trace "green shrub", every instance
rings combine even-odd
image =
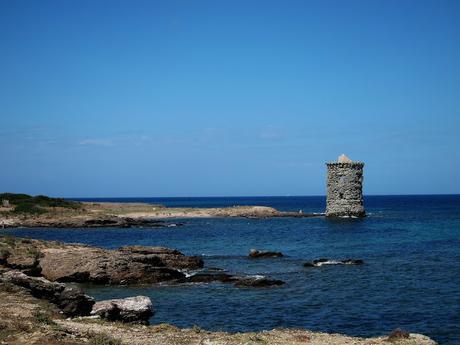
[[[399,328],[397,328],[390,333],[387,340],[390,341],[398,341],[402,339],[406,339],[410,337],[410,336],[409,332],[406,331]]]
[[[27,255],[36,259],[39,259],[41,252],[38,248],[34,247],[29,247],[27,250]]]
[[[38,323],[49,325],[54,325],[56,324],[48,314],[41,311],[42,310],[36,309],[33,315],[35,319]]]
[[[89,335],[88,333],[89,341],[88,345],[121,345],[122,343],[120,340],[113,337],[108,334],[104,333],[90,333]]]
[[[2,245],[0,245],[0,261],[5,260],[7,259],[10,254],[10,252],[7,248]]]
[[[201,333],[202,331],[201,327],[198,326],[198,325],[194,325],[193,324],[192,329],[195,333]]]
[[[12,213],[17,214],[40,214],[46,212],[45,208],[50,207],[60,207],[72,209],[77,209],[81,207],[81,204],[77,202],[60,198],[52,198],[44,195],[32,196],[25,194],[2,193],[4,194],[0,194],[0,199],[4,199],[9,200],[10,204],[14,206]]]
[[[6,244],[10,247],[15,247],[16,245],[16,238],[14,236],[8,235],[6,235],[2,237],[1,236],[0,241]]]
[[[7,292],[9,293],[17,291],[17,289],[15,285],[11,283],[7,282],[4,282],[0,283],[0,291]]]

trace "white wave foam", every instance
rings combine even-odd
[[[342,262],[335,260],[327,260],[329,261],[319,262],[314,265],[318,267],[325,265],[332,265],[343,264]]]

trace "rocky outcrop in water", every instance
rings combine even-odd
[[[164,227],[180,226],[185,224],[179,222],[171,223],[161,220],[145,218],[136,218],[117,216],[96,216],[92,217],[88,216],[81,217],[77,217],[39,216],[30,216],[19,218],[19,217],[8,221],[5,225],[9,227],[36,227],[59,228],[97,228],[116,227],[120,228],[141,227],[157,228]]]
[[[131,246],[122,247],[116,250],[110,250],[77,244],[65,244],[57,242],[22,239],[4,239],[0,238],[0,247],[4,266],[19,269],[27,274],[41,276],[53,282],[68,282],[106,284],[148,284],[165,282],[178,283],[205,283],[214,282],[231,283],[238,287],[259,287],[276,286],[284,284],[282,281],[265,277],[257,276],[233,275],[218,269],[203,269],[204,264],[202,258],[197,256],[187,256],[177,250],[163,247]]]
[[[303,267],[320,267],[324,265],[359,265],[364,264],[364,261],[360,259],[353,259],[335,260],[324,258],[320,258],[322,259],[316,259],[312,261],[304,263]]]
[[[145,263],[155,264],[161,266],[171,267],[177,269],[183,269],[190,270],[202,268],[204,264],[202,258],[197,256],[186,256],[177,250],[163,247],[128,246],[119,249],[119,251],[130,256],[135,261]]]
[[[176,250],[160,247],[146,247],[138,246],[124,247],[117,250],[110,250],[75,244],[64,244],[57,242],[10,238],[0,237],[0,244],[1,264],[7,267],[20,270],[30,275],[42,276],[50,281],[65,282],[87,282],[108,284],[155,283],[178,280],[185,278],[183,271],[200,269],[204,266],[201,257],[187,256]]]
[[[235,284],[233,284],[237,287],[242,287],[253,288],[251,287],[259,288],[277,286],[284,285],[285,283],[286,282],[280,280],[268,278],[263,276],[248,276],[246,277],[239,277],[235,280]]]
[[[119,250],[107,250],[84,246],[71,248],[51,248],[42,250],[42,256],[39,261],[42,275],[52,281],[69,282],[89,282],[111,284],[156,283],[184,278],[186,276],[179,270],[201,268],[204,262],[198,257],[188,257],[179,252],[165,248],[149,247],[126,247]]]
[[[245,276],[228,274],[228,273],[220,271],[208,271],[204,270],[206,271],[199,272],[189,276],[182,280],[182,282],[195,283],[209,283],[214,282],[229,283],[234,284],[235,287],[256,287],[254,288],[262,287],[279,286],[285,284],[283,281],[262,276]]]
[[[91,315],[96,315],[109,321],[119,321],[129,323],[149,324],[149,318],[154,315],[154,310],[150,298],[143,296],[138,296],[121,299],[116,299],[100,301],[95,303],[91,312]]]
[[[233,281],[233,276],[227,273],[223,272],[199,272],[185,278],[182,282],[195,283],[205,283],[216,282],[216,281],[224,283],[229,283]]]
[[[65,285],[60,283],[52,282],[42,277],[32,277],[16,270],[12,270],[2,274],[1,280],[27,289],[35,297],[48,300],[56,305],[68,316],[80,316],[89,315],[90,312],[94,303],[94,299],[83,293],[80,289],[73,287],[68,287]]]
[[[281,257],[284,255],[280,252],[268,251],[262,251],[254,249],[251,249],[249,255],[250,258],[262,258],[277,257]]]

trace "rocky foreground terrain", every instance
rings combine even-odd
[[[159,324],[150,326],[107,321],[99,319],[83,318],[66,319],[55,305],[48,302],[31,296],[27,290],[10,284],[0,283],[0,344],[33,345],[53,345],[57,344],[70,345],[84,344],[93,345],[205,345],[307,345],[433,345],[437,343],[422,335],[396,332],[392,335],[373,338],[358,338],[335,334],[312,332],[306,330],[284,329],[279,329],[262,332],[232,333],[218,332],[209,332],[196,327],[188,329],[182,329],[166,324]]]
[[[83,245],[7,237],[3,236],[0,241],[0,344],[91,344],[95,345],[144,344],[201,344],[229,345],[234,344],[324,344],[369,344],[431,345],[436,343],[426,336],[399,331],[383,337],[363,339],[334,334],[317,333],[304,330],[280,329],[255,333],[242,333],[208,332],[197,327],[182,329],[163,324],[148,326],[150,319],[155,314],[155,307],[147,296],[139,296],[118,300],[96,301],[70,282],[87,282],[109,284],[145,284],[168,283],[175,284],[218,281],[232,284],[237,288],[260,288],[282,285],[281,281],[265,277],[235,276],[218,269],[205,269],[201,257],[183,255],[177,250],[166,248],[133,246],[112,250],[106,250]],[[281,257],[282,253],[274,252],[252,251],[248,258]]]

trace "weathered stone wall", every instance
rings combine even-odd
[[[327,163],[328,174],[327,175],[327,195],[326,216],[331,217],[341,217],[346,216],[365,217],[365,212],[363,202],[362,190],[363,176],[363,171],[364,163],[360,162],[352,162],[350,163]]]

